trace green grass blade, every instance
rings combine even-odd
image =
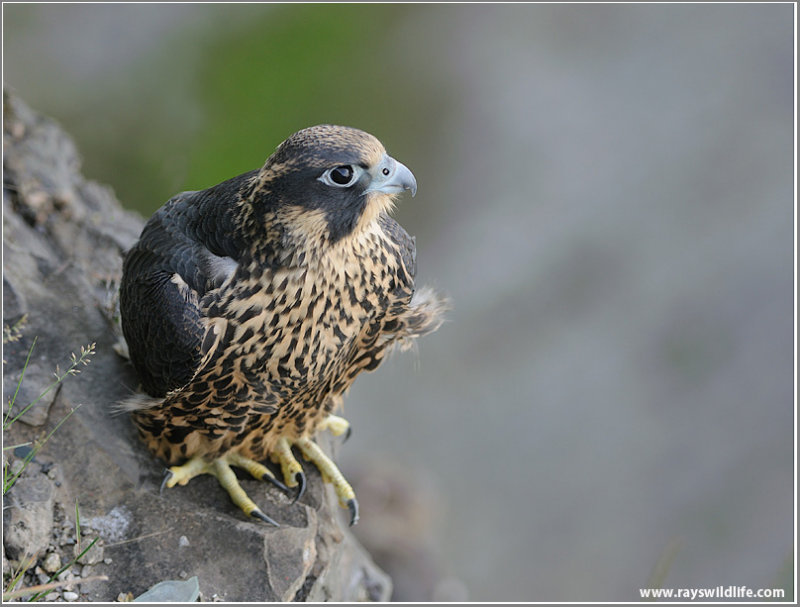
[[[51,576],[48,583],[54,580],[62,573],[70,568],[82,558],[96,543],[100,539],[99,537],[93,539],[85,549],[69,562],[63,566]],[[36,594],[29,599],[29,601],[36,601],[44,593],[43,591]],[[78,535],[78,542],[80,537],[80,532],[78,527],[76,525],[76,532]],[[76,503],[76,516],[78,511],[77,508],[77,500]]]
[[[31,356],[38,337],[35,336],[30,347],[19,379],[14,394],[9,403],[8,409],[3,424],[3,430],[7,429],[17,418],[16,417],[10,422],[7,420],[11,413],[21,386],[25,373],[28,367]]]

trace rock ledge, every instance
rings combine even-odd
[[[4,576],[30,562],[20,587],[42,583],[97,538],[96,545],[58,579],[73,580],[71,587],[47,594],[45,600],[113,601],[122,596],[138,596],[161,581],[198,579],[201,599],[243,602],[388,600],[392,584],[344,525],[345,515],[316,471],[308,468],[308,491],[296,505],[271,485],[243,479],[243,486],[262,509],[281,524],[280,529],[246,519],[212,478],[200,477],[185,486],[158,492],[164,467],[140,445],[128,416],[111,414],[112,405],[134,392],[137,382],[131,366],[113,351],[119,332],[116,310],[116,288],[120,277],[122,253],[137,239],[144,220],[122,209],[110,189],[82,178],[76,146],[57,124],[33,111],[11,93],[4,92],[3,289],[3,326],[17,329],[4,334],[4,404],[14,395],[30,348],[36,341],[15,401],[15,412],[34,400],[52,383],[57,365],[61,372],[70,367],[70,352],[79,355],[81,346],[96,344],[90,363],[51,391],[4,433],[5,446],[40,440],[69,414],[4,498]],[[26,452],[26,447],[3,452],[13,468]],[[76,504],[79,510],[80,539],[76,537]],[[322,444],[328,452],[336,444]]]

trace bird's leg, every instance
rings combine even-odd
[[[300,486],[294,501],[298,500],[305,490],[306,478],[302,467],[292,452],[292,445],[296,446],[303,453],[303,457],[314,464],[319,470],[324,481],[332,484],[340,505],[350,511],[350,524],[354,525],[358,520],[358,500],[353,489],[333,462],[313,440],[305,438],[293,440],[282,437],[277,441],[270,454],[271,460],[280,465],[284,480],[287,486],[292,487]],[[317,426],[317,430],[329,430],[335,436],[350,435],[350,424],[346,419],[334,415],[330,415]]]
[[[280,464],[286,486],[291,487],[299,487],[295,497],[291,503],[294,503],[301,498],[305,491],[306,485],[306,478],[301,465],[292,454],[291,445],[288,439],[284,438],[279,438],[275,446],[270,454],[272,461]]]
[[[333,484],[337,496],[342,507],[350,509],[350,526],[354,525],[358,520],[358,503],[352,488],[333,461],[328,457],[316,443],[309,439],[298,439],[295,444],[302,451],[305,458],[315,464],[320,471],[324,481]]]
[[[234,452],[230,452],[210,462],[199,456],[194,457],[181,466],[174,466],[169,469],[169,474],[162,485],[171,488],[177,484],[186,485],[193,477],[205,474],[209,474],[215,477],[223,488],[227,491],[233,502],[246,514],[276,526],[280,525],[262,512],[241,487],[230,465],[244,468],[255,478],[261,480],[268,480],[286,489],[267,468],[255,461],[244,457]]]
[[[262,464],[254,460],[245,457],[235,452],[228,454],[228,462],[232,465],[246,470],[254,479],[259,480],[267,481],[273,484],[280,489],[288,492],[288,487],[276,478],[272,471],[267,468]]]
[[[292,440],[282,437],[277,441],[270,454],[271,459],[276,463],[280,464],[285,483],[289,487],[300,486],[295,501],[301,497],[305,490],[306,480],[301,465],[294,456],[292,452],[292,445],[296,446],[302,452],[305,459],[315,464],[320,471],[324,481],[333,484],[340,505],[350,511],[350,525],[354,525],[358,519],[358,503],[352,488],[333,461],[328,457],[316,443],[309,439],[304,438]],[[333,415],[329,415],[317,426],[317,430],[328,430],[336,436],[345,435],[345,439],[350,433],[350,424],[343,418]]]
[[[174,466],[168,469],[166,477],[162,483],[161,488],[161,492],[166,487],[171,488],[178,484],[185,485],[193,478],[203,474],[208,473],[208,463],[202,456],[196,456],[180,466]]]
[[[220,484],[229,494],[233,502],[248,515],[260,519],[277,527],[279,524],[269,517],[265,515],[251,499],[247,495],[240,485],[234,473],[225,457],[216,459],[212,463],[210,473],[216,477]]]
[[[351,436],[351,427],[349,422],[344,418],[331,414],[318,424],[318,430],[321,431],[328,430],[335,436],[339,436],[344,435],[344,442]]]

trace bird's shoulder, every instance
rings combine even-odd
[[[244,248],[236,221],[236,212],[241,192],[257,171],[251,171],[228,180],[205,190],[183,192],[174,196],[151,216],[144,228],[138,242],[127,254],[125,272],[130,275],[148,274],[166,272],[170,274],[177,273],[191,288],[201,296],[210,289],[219,286],[234,269],[243,252]]]

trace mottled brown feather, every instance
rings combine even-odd
[[[315,175],[335,163],[359,162],[366,167],[375,166],[386,152],[378,140],[364,132],[343,127],[321,126],[299,132],[280,145],[263,169],[242,179],[237,194],[220,201],[220,215],[233,218],[230,237],[243,245],[229,249],[233,272],[203,293],[196,293],[178,276],[173,280],[187,306],[196,306],[203,329],[199,357],[186,384],[172,387],[164,397],[138,401],[133,417],[148,448],[171,465],[199,455],[214,459],[232,450],[255,460],[265,460],[278,438],[312,438],[319,423],[341,403],[342,396],[360,372],[376,368],[392,344],[403,344],[440,326],[445,300],[428,290],[423,297],[414,294],[415,255],[413,239],[388,215],[394,197],[378,192],[364,196],[351,232],[335,241],[329,236],[330,204],[304,200],[302,175]],[[138,335],[147,321],[138,315],[159,315],[163,310],[136,310],[137,291],[130,286],[127,296],[127,334]],[[142,243],[128,255],[132,260],[147,243]],[[145,345],[159,349],[158,342]]]

